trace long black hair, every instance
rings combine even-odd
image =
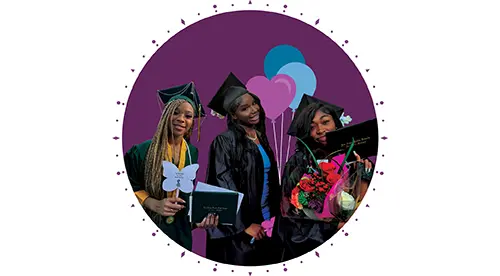
[[[313,152],[321,150],[321,144],[317,143],[311,136],[311,125],[314,118],[316,114],[316,112],[320,111],[326,114],[331,115],[335,123],[336,129],[339,129],[343,127],[338,115],[333,107],[330,105],[322,103],[314,103],[309,105],[305,108],[298,114],[295,122],[297,131],[295,136],[304,141]],[[304,146],[301,142],[297,140],[296,143],[296,149],[307,153]]]

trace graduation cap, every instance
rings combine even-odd
[[[185,100],[191,104],[194,110],[194,118],[198,118],[198,141],[200,140],[201,130],[200,128],[201,126],[200,118],[206,116],[206,115],[200,100],[199,95],[195,87],[194,82],[192,82],[185,84],[176,86],[156,91],[161,100],[165,105],[172,101],[179,99]]]
[[[304,94],[298,107],[295,112],[295,115],[291,123],[287,133],[288,135],[296,137],[298,130],[297,122],[298,118],[304,110],[308,106],[315,103],[320,103],[324,105],[332,108],[335,112],[335,114],[331,114],[334,120],[335,124],[337,128],[341,128],[342,124],[339,118],[341,117],[344,112],[344,108],[334,105],[313,97],[308,95]],[[303,136],[298,138],[304,138]]]
[[[325,149],[333,155],[336,155],[346,153],[354,138],[354,145],[353,150],[363,158],[373,157],[377,155],[378,147],[378,126],[376,118],[358,124],[346,127],[330,132],[326,133],[327,144]],[[354,154],[350,154],[347,160],[355,160]]]
[[[194,116],[196,118],[201,117],[205,117],[205,112],[202,105],[197,91],[193,82],[189,82],[191,83],[176,86],[165,89],[159,90],[157,91],[160,98],[164,105],[174,100],[178,99],[182,99],[188,101],[193,107],[195,113]]]
[[[216,112],[223,116],[226,116],[232,103],[238,98],[243,95],[249,92],[244,84],[231,72],[226,79],[215,95],[207,106]]]

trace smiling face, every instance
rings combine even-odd
[[[193,125],[194,111],[193,107],[187,102],[182,102],[176,109],[173,113],[171,117],[171,127],[172,133],[174,138],[182,137],[186,135],[189,131]]]
[[[327,142],[326,137],[326,133],[332,131],[336,130],[335,122],[332,116],[320,110],[318,110],[315,114],[313,119],[311,123],[311,129],[310,136],[317,142],[326,146]]]
[[[248,93],[241,96],[238,100],[239,104],[235,111],[233,115],[232,114],[233,119],[240,121],[242,124],[250,126],[256,125],[260,122],[260,118],[259,114],[260,112],[260,108],[255,99]]]

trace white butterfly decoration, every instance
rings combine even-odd
[[[199,168],[199,164],[194,164],[187,166],[180,170],[172,163],[167,161],[163,161],[163,175],[167,178],[163,181],[162,186],[163,190],[170,192],[178,189],[185,193],[192,193],[194,186],[193,181],[195,180],[197,171]]]

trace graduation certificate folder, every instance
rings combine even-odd
[[[348,150],[354,138],[354,145],[353,149],[357,154],[363,158],[373,157],[377,155],[378,147],[378,127],[376,119],[372,119],[358,124],[342,128],[338,130],[327,133],[327,149],[333,156],[346,153]],[[350,154],[348,158],[350,162],[356,160],[354,154]]]
[[[189,210],[190,219],[192,223],[201,223],[204,218],[209,214],[213,213],[219,215],[219,224],[226,225],[234,225],[236,221],[236,216],[239,210],[243,198],[243,194],[238,192],[200,182],[198,182],[190,197]]]

